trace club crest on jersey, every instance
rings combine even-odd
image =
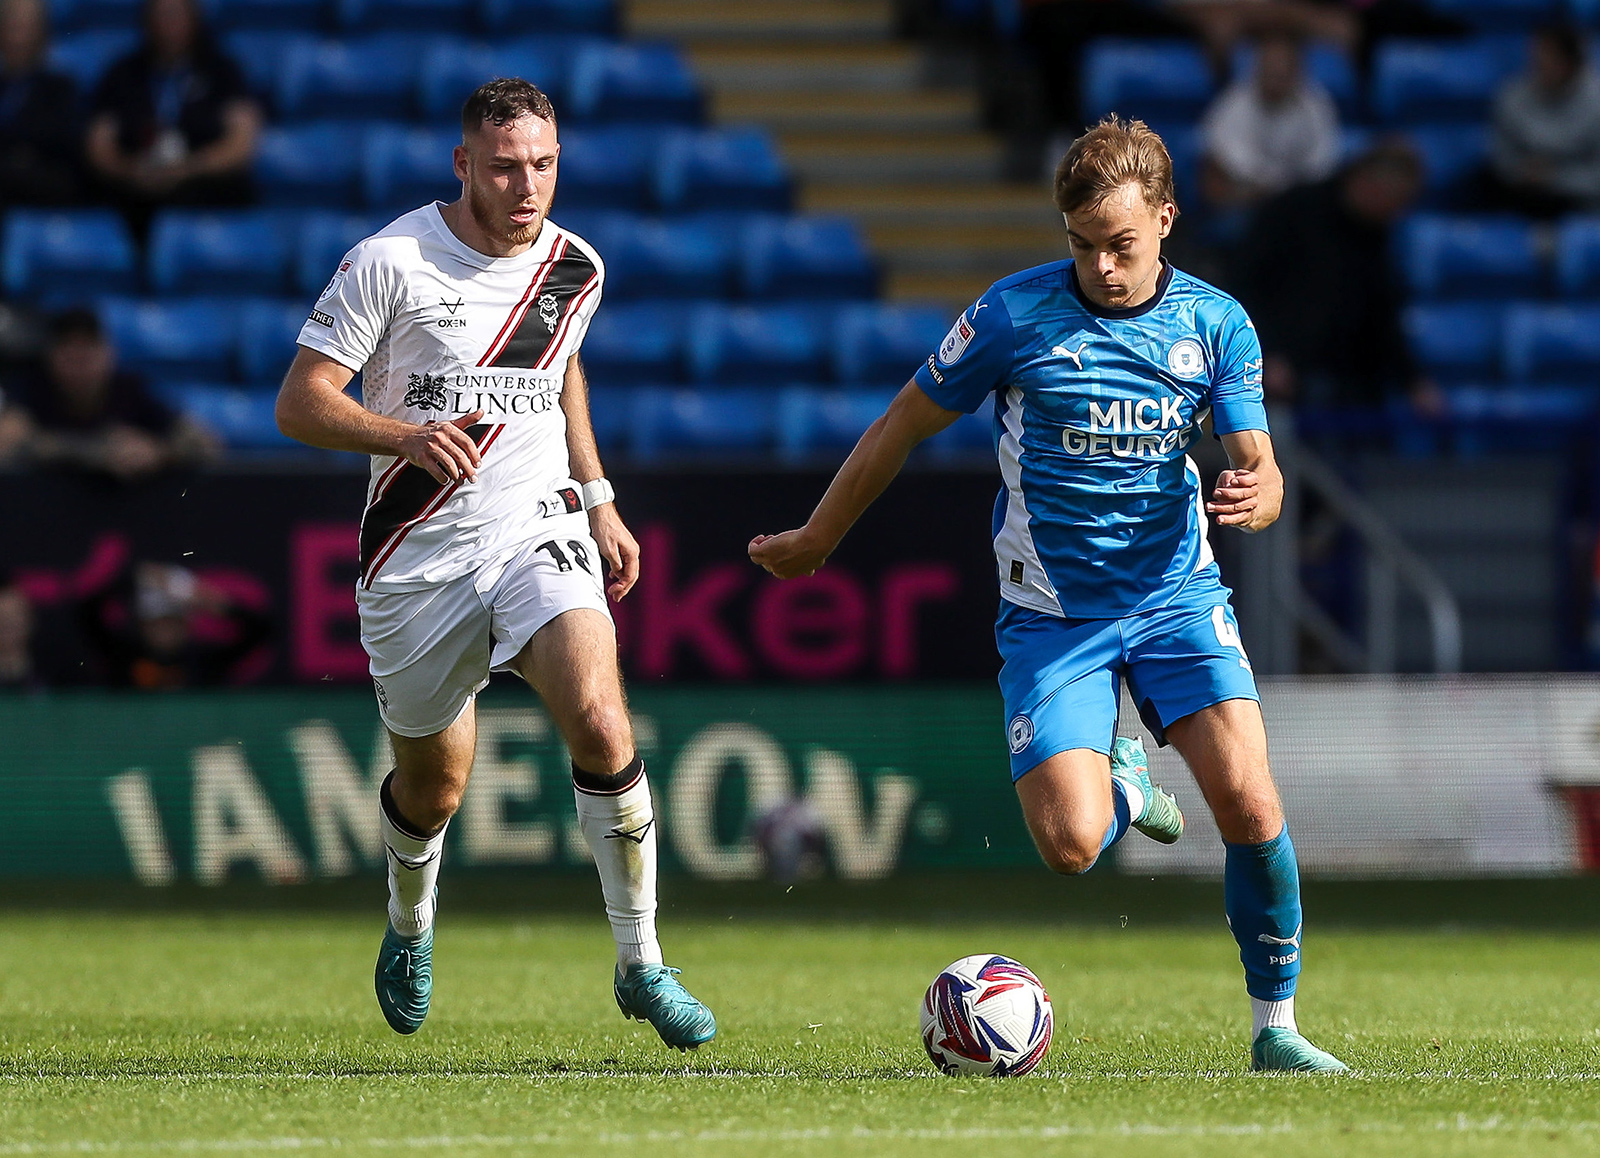
[[[1205,361],[1204,352],[1200,344],[1193,339],[1186,338],[1176,342],[1168,351],[1167,362],[1170,372],[1180,379],[1190,380],[1200,377],[1205,371]]]
[[[427,410],[444,410],[448,405],[445,375],[440,375],[409,373],[408,378],[408,387],[403,399],[404,406]]]
[[[554,294],[546,293],[540,296],[537,303],[540,320],[548,331],[553,334],[559,317],[559,304]]]
[[[962,357],[975,332],[964,312],[957,320],[939,347],[938,358],[943,365],[948,366],[952,365]]]

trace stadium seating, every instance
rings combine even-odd
[[[336,0],[337,21],[341,29],[356,34],[393,31],[424,32],[435,34],[468,34],[478,23],[477,0]]]
[[[1507,309],[1505,325],[1505,364],[1508,377],[1516,382],[1538,382],[1594,388],[1600,386],[1600,305],[1581,305],[1518,304]]]
[[[362,126],[352,122],[322,122],[266,129],[262,134],[255,165],[255,178],[261,199],[266,205],[326,208],[355,208],[361,201],[362,143],[366,134]]]
[[[319,294],[329,282],[343,256],[357,243],[382,228],[389,220],[386,215],[368,215],[325,213],[314,213],[303,217],[296,250],[295,263],[295,288],[309,298]]]
[[[609,454],[620,451],[626,452],[631,439],[633,416],[633,389],[608,386],[602,383],[591,383],[589,397],[591,422],[596,441],[601,451]]]
[[[777,447],[781,458],[792,461],[827,451],[838,452],[853,447],[867,427],[883,413],[896,393],[892,389],[821,390],[792,386],[779,392],[777,407]]]
[[[210,0],[206,7],[212,22],[220,30],[230,30],[319,32],[329,24],[332,13],[328,0]]]
[[[239,64],[253,93],[262,101],[270,113],[276,113],[277,85],[284,68],[284,61],[291,51],[302,52],[321,41],[313,34],[293,29],[244,29],[223,35],[222,46]]]
[[[691,312],[688,336],[688,368],[691,381],[709,384],[773,386],[827,381],[826,310],[802,306],[744,306],[706,305]]]
[[[421,64],[420,111],[427,120],[443,124],[458,124],[463,103],[476,87],[496,77],[517,76],[537,84],[559,109],[565,103],[571,57],[588,42],[572,37],[547,36],[523,41],[485,45],[446,40],[425,51]]]
[[[1583,12],[1584,2],[1570,3],[1566,0],[1430,0],[1430,7],[1444,16],[1456,18],[1486,31],[1520,31],[1529,29],[1541,23]]]
[[[900,386],[907,382],[929,354],[936,350],[953,320],[946,309],[930,306],[874,304],[845,307],[837,315],[833,351],[833,368],[839,382],[869,386]]]
[[[792,202],[791,181],[770,135],[762,129],[752,126],[731,129],[669,132],[660,145],[653,187],[659,206],[670,213],[714,210],[751,210],[788,211]]]
[[[156,218],[150,233],[148,278],[151,289],[161,294],[277,294],[290,288],[296,237],[296,221],[280,212],[267,210],[228,212],[167,211]]]
[[[1600,298],[1600,218],[1574,218],[1561,223],[1555,239],[1555,279],[1560,292],[1564,295],[1577,298]]]
[[[606,295],[611,298],[668,297],[678,299],[715,299],[727,296],[732,289],[733,261],[733,238],[707,221],[636,218],[624,215],[606,215],[589,226],[573,228],[598,248],[607,266]]]
[[[655,129],[633,126],[609,126],[589,128],[563,129],[558,185],[560,209],[557,216],[570,207],[582,211],[617,209],[639,211],[649,208],[653,200],[653,179],[659,134]]]
[[[108,29],[98,28],[75,32],[69,36],[58,38],[51,44],[49,58],[52,66],[73,78],[84,93],[91,92],[109,64],[134,49],[138,42],[138,34],[130,27]]]
[[[123,363],[158,380],[227,380],[233,376],[237,359],[240,309],[235,301],[224,299],[159,300],[113,299],[101,302],[100,315]]]
[[[1486,117],[1496,89],[1521,64],[1522,45],[1516,40],[1504,38],[1469,42],[1388,40],[1377,47],[1373,60],[1372,102],[1375,114],[1390,124],[1412,124],[1454,122],[1480,122]]]
[[[608,44],[588,46],[579,52],[573,64],[569,90],[569,105],[576,119],[591,122],[699,123],[704,106],[696,80],[678,51],[665,45]]]
[[[1361,114],[1363,96],[1355,68],[1349,57],[1333,45],[1316,40],[1305,47],[1304,64],[1306,74],[1322,86],[1334,100],[1343,118],[1357,117]],[[1246,45],[1236,49],[1232,62],[1233,75],[1238,78],[1253,72],[1255,52],[1252,46]]]
[[[1406,134],[1422,158],[1425,170],[1425,201],[1434,205],[1448,202],[1456,191],[1486,162],[1488,155],[1488,131],[1483,125],[1424,125],[1408,129]]]
[[[363,185],[366,203],[370,209],[393,216],[437,199],[449,202],[460,196],[461,186],[452,169],[453,148],[461,142],[460,130],[388,126],[375,129],[367,135],[363,152]]]
[[[496,36],[552,32],[583,33],[610,36],[616,33],[616,6],[613,0],[482,0],[480,18],[485,31]]]
[[[315,118],[405,120],[415,115],[421,57],[430,43],[426,34],[386,33],[360,39],[296,42],[288,46],[282,59],[280,76],[275,95],[277,112],[290,120]]]
[[[1503,323],[1505,308],[1500,302],[1453,302],[1449,303],[1413,305],[1406,310],[1404,325],[1410,347],[1419,364],[1441,383],[1479,382],[1498,379],[1503,345]]]
[[[632,393],[631,449],[636,459],[649,461],[678,454],[711,451],[757,456],[772,449],[776,442],[778,392],[766,389],[693,389],[641,388]]]
[[[1212,74],[1199,47],[1186,41],[1130,40],[1107,38],[1091,42],[1085,49],[1083,67],[1083,111],[1090,122],[1112,111],[1150,121],[1190,121],[1199,117],[1214,93]]]
[[[760,217],[751,220],[740,233],[740,275],[745,296],[759,299],[806,298],[843,300],[875,297],[878,285],[878,271],[858,227],[849,218],[820,216],[798,217]]]
[[[272,392],[246,390],[224,385],[183,383],[171,385],[161,392],[168,402],[198,419],[219,435],[230,448],[248,450],[270,450],[280,452],[307,453],[306,448],[286,437],[278,430],[274,414],[275,398]]]
[[[584,367],[591,380],[599,384],[623,386],[644,383],[676,383],[683,377],[688,318],[682,306],[666,302],[640,302],[609,305],[597,312],[585,338],[582,353]]]
[[[990,459],[995,454],[993,398],[990,394],[972,414],[963,416],[943,431],[929,439],[924,444],[926,456],[935,459],[963,459],[977,454]]]
[[[257,387],[276,389],[297,351],[296,339],[307,319],[308,307],[304,302],[280,300],[247,301],[239,308],[238,375],[244,382]]]
[[[70,31],[131,28],[137,26],[144,0],[50,0],[48,5],[53,26],[60,31]]]
[[[1412,291],[1422,297],[1508,297],[1533,295],[1543,291],[1545,280],[1533,226],[1523,219],[1508,216],[1454,217],[1424,215],[1413,218],[1402,230],[1400,244],[1402,266]]]
[[[7,294],[13,298],[31,298],[48,303],[77,300],[96,294],[130,292],[138,287],[139,271],[134,243],[121,216],[108,210],[54,211],[17,209],[6,214],[3,242],[4,281]]]

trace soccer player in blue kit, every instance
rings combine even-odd
[[[1207,537],[1207,517],[1253,533],[1275,521],[1283,498],[1262,399],[1260,346],[1252,325],[1237,301],[1167,264],[1160,251],[1176,217],[1171,160],[1161,138],[1142,123],[1109,117],[1073,143],[1055,173],[1054,199],[1067,224],[1071,259],[1027,270],[997,283],[958,318],[947,337],[855,447],[804,527],[751,541],[750,557],[780,579],[814,572],[899,471],[913,447],[994,396],[996,443],[1003,480],[992,528],[1002,602],[997,624],[1012,776],[1028,825],[1045,862],[1058,873],[1081,874],[1131,827],[1168,844],[1181,836],[1184,822],[1173,798],[1151,783],[1141,745],[1115,735],[1120,679],[1125,679],[1147,728],[1185,758],[1226,842],[1225,909],[1240,952],[1252,1008],[1252,1069],[1338,1073],[1347,1067],[1299,1034],[1294,1009],[1302,927],[1297,863],[1269,766],[1258,692]],[[1233,463],[1205,501],[1197,469],[1185,453],[1209,422]]]

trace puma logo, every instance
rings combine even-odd
[[[1271,945],[1292,947],[1296,949],[1300,948],[1300,941],[1302,925],[1298,927],[1290,938],[1279,938],[1266,934],[1258,934],[1258,942]]]
[[[1076,351],[1070,350],[1063,345],[1057,345],[1051,350],[1054,355],[1070,359],[1079,370],[1083,370],[1082,358],[1090,342],[1084,341]]]
[[[632,830],[624,830],[619,826],[606,834],[604,839],[621,839],[630,841],[636,844],[642,844],[654,822],[653,818],[637,828]]]

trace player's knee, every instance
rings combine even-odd
[[[631,723],[625,707],[619,703],[598,702],[585,706],[575,723],[572,735],[566,738],[573,760],[582,769],[604,775],[608,775],[626,766],[636,755]]]
[[[1101,851],[1099,841],[1092,842],[1063,835],[1054,839],[1039,842],[1039,852],[1050,870],[1063,875],[1079,875],[1089,870],[1096,862]]]

